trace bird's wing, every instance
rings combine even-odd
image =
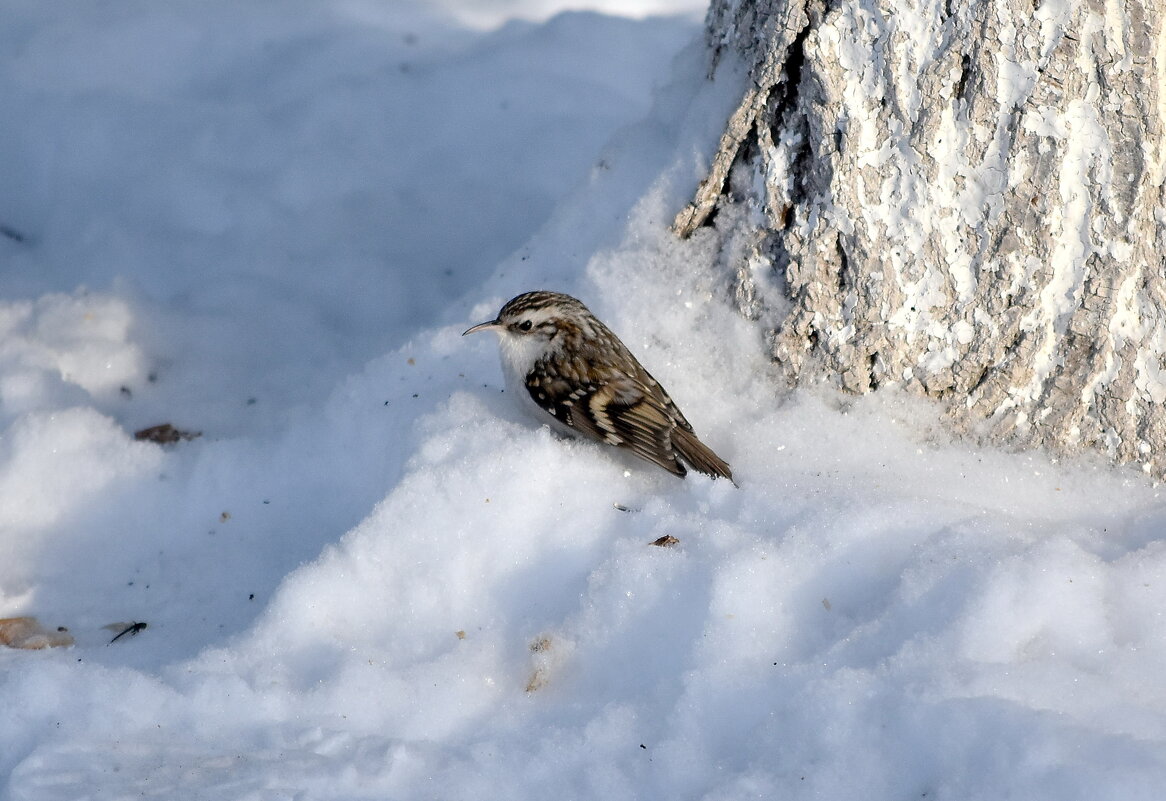
[[[672,403],[653,380],[651,386],[615,368],[598,369],[595,381],[580,385],[571,383],[559,377],[529,375],[526,385],[533,400],[558,420],[574,429],[603,442],[627,448],[637,455],[679,476],[687,472],[677,459],[672,444],[672,433],[678,424]]]

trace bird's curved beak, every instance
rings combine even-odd
[[[463,332],[462,336],[480,331],[500,328],[501,324],[499,320],[496,319],[475,325]]]

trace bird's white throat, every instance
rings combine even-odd
[[[526,376],[538,361],[551,354],[554,350],[547,339],[539,336],[529,336],[517,335],[504,330],[499,332],[500,358],[509,388],[512,380],[517,381],[517,386],[522,387]]]

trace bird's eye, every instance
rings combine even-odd
[[[532,327],[532,321],[528,320],[525,320],[518,324],[518,328],[522,331],[530,331]]]

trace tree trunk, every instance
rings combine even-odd
[[[826,375],[852,393],[892,384],[942,400],[960,423],[995,437],[1068,451],[1091,445],[1160,476],[1164,473],[1166,374],[1166,57],[1165,0],[714,0],[706,21],[714,71],[724,51],[736,52],[750,69],[750,87],[729,122],[707,177],[673,226],[684,237],[736,201],[752,202],[764,215],[732,215],[733,236],[753,236],[752,258],[738,271],[743,311],[757,317],[770,309],[772,353],[792,383]]]

